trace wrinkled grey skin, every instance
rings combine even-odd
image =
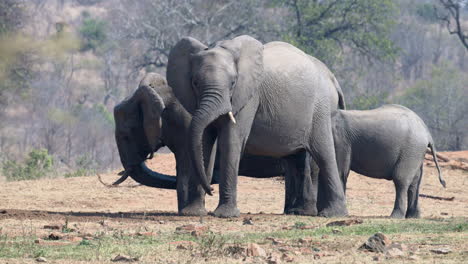
[[[394,181],[396,192],[396,197],[393,211],[390,217],[397,218],[416,218],[420,216],[420,210],[418,205],[419,189],[423,172],[423,162],[427,147],[431,147],[435,163],[439,172],[439,181],[445,188],[445,182],[442,178],[439,166],[435,157],[435,150],[434,143],[429,131],[424,123],[414,112],[400,105],[385,105],[376,109],[363,111],[349,110],[338,110],[333,117],[333,134],[337,157],[337,162],[344,189],[350,170],[369,177],[390,180]]]
[[[152,187],[171,189],[177,189],[178,207],[180,214],[184,214],[184,209],[189,199],[190,179],[190,175],[194,172],[188,150],[188,139],[187,135],[192,117],[177,100],[173,93],[172,88],[168,86],[164,77],[156,73],[148,73],[142,80],[133,95],[123,101],[115,107],[114,114],[116,125],[115,135],[121,161],[128,175],[141,184]],[[265,157],[247,156],[242,159],[239,175],[254,177],[271,177],[285,174],[285,168],[282,160]],[[146,157],[166,145],[174,154],[176,161],[176,176],[165,175],[150,170],[143,164]],[[213,162],[207,170],[207,173],[211,173]]]
[[[235,217],[240,215],[237,206],[237,175],[241,153],[279,158],[293,155],[303,150],[309,152],[320,169],[327,204],[320,213],[324,216],[338,216],[347,215],[344,192],[337,170],[331,126],[331,112],[337,108],[339,99],[336,93],[336,80],[329,70],[320,63],[312,61],[309,56],[293,46],[282,42],[274,42],[263,45],[258,41],[248,36],[241,36],[234,39],[220,42],[214,48],[209,48],[192,38],[184,38],[171,50],[168,63],[167,76],[168,82],[182,103],[193,115],[190,127],[190,152],[196,171],[196,177],[204,191],[211,195],[210,179],[205,170],[216,137],[220,156],[220,201],[213,215],[220,217]],[[178,96],[176,91],[187,91],[191,91],[198,100],[194,102],[185,102]],[[201,204],[195,200],[191,205],[194,212],[200,211]],[[230,111],[235,116],[236,124],[227,117]]]

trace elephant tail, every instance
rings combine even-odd
[[[431,140],[428,145],[431,150],[433,157],[434,162],[438,171],[439,176],[439,180],[441,184],[444,188],[446,187],[446,183],[442,176],[441,170],[439,164],[438,165],[437,155],[434,144]]]
[[[342,110],[346,110],[346,105],[343,92],[342,91],[341,87],[339,83],[335,77],[335,76],[332,75],[332,80],[335,86],[338,96],[338,108]]]

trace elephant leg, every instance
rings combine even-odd
[[[182,215],[191,216],[198,216],[207,214],[205,207],[205,192],[199,183],[197,177],[189,177],[188,200],[186,204],[183,209],[178,212]],[[216,151],[216,138],[214,130],[210,128],[206,130],[203,137],[204,159],[205,164],[204,165],[206,169],[206,174],[209,179],[208,180],[210,183],[212,178]],[[189,173],[193,173],[193,170]]]
[[[423,164],[421,164],[420,169],[417,171],[412,183],[411,184],[408,189],[408,208],[406,214],[406,218],[419,218],[420,216],[420,211],[418,203],[419,195],[419,190],[422,177],[423,173]]]
[[[317,200],[316,189],[314,186],[312,179],[310,163],[310,156],[305,150],[298,153],[287,158],[289,162],[289,166],[288,170],[291,169],[291,173],[290,177],[293,178],[293,182],[289,187],[295,188],[290,191],[290,197],[295,201],[292,208],[289,209],[288,213],[291,214],[306,215],[317,216],[317,209],[316,204]]]
[[[241,214],[237,206],[237,183],[240,159],[243,153],[251,128],[255,115],[253,114],[258,104],[257,100],[253,100],[248,104],[244,108],[236,117],[238,123],[234,124],[226,116],[224,120],[220,120],[220,122],[227,122],[220,124],[218,132],[218,146],[220,161],[220,168],[219,199],[219,203],[213,214],[218,217],[228,218],[229,217],[237,217]]]
[[[398,162],[393,173],[393,179],[395,186],[396,193],[396,197],[394,207],[390,217],[395,218],[404,218],[406,214],[408,197],[408,190],[414,179],[414,175],[419,172],[420,166],[415,167],[413,164],[415,164],[411,158],[401,157],[402,162]]]
[[[395,182],[395,187],[396,195],[394,207],[390,217],[393,218],[404,218],[405,216],[406,209],[407,195],[408,186],[398,181],[399,182]]]
[[[311,139],[310,147],[311,145],[310,153],[313,159],[317,164],[320,170],[319,177],[319,184],[323,189],[318,192],[323,192],[326,197],[326,203],[323,208],[319,213],[319,215],[327,217],[336,217],[349,215],[346,206],[346,201],[341,180],[338,172],[333,138],[332,135],[331,125],[329,121],[324,120],[324,122],[317,124]],[[313,166],[312,161],[311,162],[311,166]]]
[[[182,153],[175,153],[176,162],[177,182],[177,195],[178,207],[178,211],[182,216],[182,210],[187,206],[189,199],[189,183],[191,166],[190,165],[190,160],[188,155],[183,155],[185,151]]]
[[[296,166],[294,166],[289,158],[284,158],[283,162],[284,160],[286,170],[284,175],[285,185],[285,195],[284,214],[294,214],[294,206],[296,203],[296,199],[297,197],[296,192],[300,191],[296,188],[296,172],[297,174]]]

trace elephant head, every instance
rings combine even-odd
[[[148,157],[151,158],[154,152],[164,145],[161,139],[161,115],[168,102],[163,100],[168,96],[164,96],[170,89],[164,77],[155,73],[150,73],[145,76],[132,96],[124,100],[114,108],[115,127],[115,137],[121,161],[125,171],[121,179],[115,183],[122,182],[126,177],[130,176],[136,181],[144,185],[160,188],[176,189],[176,177],[162,174],[152,171],[145,165],[145,161]]]
[[[193,116],[189,131],[190,139],[190,153],[200,182],[207,193],[212,194],[205,172],[203,158],[202,137],[206,127],[218,120],[222,122],[236,122],[235,117],[254,95],[263,78],[263,44],[250,36],[240,36],[230,40],[219,42],[212,48],[208,48],[196,40],[189,38],[182,39],[170,52],[168,66],[168,84],[176,90],[192,91],[195,98]]]

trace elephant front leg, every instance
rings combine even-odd
[[[237,185],[238,171],[241,153],[242,143],[236,129],[231,126],[236,125],[229,122],[229,126],[221,128],[218,140],[218,144],[220,163],[219,202],[218,206],[213,214],[218,217],[228,218],[231,217],[237,217],[241,214],[237,206]]]
[[[189,170],[187,173],[188,176],[183,178],[184,182],[181,185],[182,192],[179,196],[179,181],[178,184],[178,196],[186,199],[183,208],[178,210],[180,215],[191,216],[198,216],[207,215],[207,212],[205,208],[205,192],[199,183],[198,178],[191,176],[195,171],[193,167],[189,156],[187,152],[186,158],[183,162],[183,164],[188,163]],[[216,153],[216,144],[215,146],[216,135],[213,130],[207,129],[203,137],[204,155],[204,159],[207,177],[209,181],[211,181]],[[187,194],[183,193],[187,192]]]

